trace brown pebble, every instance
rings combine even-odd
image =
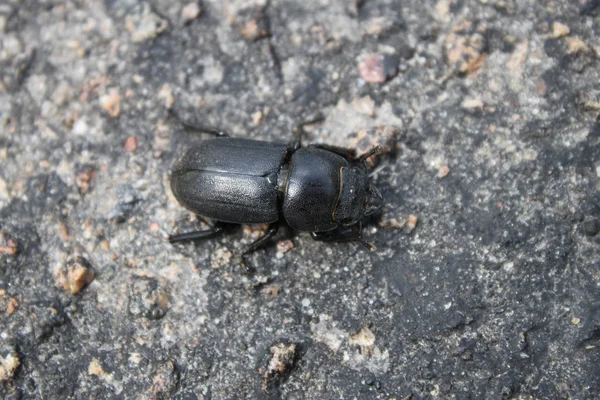
[[[277,285],[272,285],[265,288],[264,291],[265,294],[270,297],[276,297],[280,293],[281,287]]]
[[[88,367],[88,374],[90,375],[94,375],[99,377],[103,377],[106,376],[106,372],[103,369],[98,359],[94,358],[93,358]]]
[[[354,98],[352,101],[352,107],[357,111],[368,116],[373,117],[375,113],[375,102],[371,97],[367,95],[367,96],[359,98]]]
[[[104,240],[100,243],[102,250],[107,251],[110,249],[110,243],[106,240]]]
[[[197,2],[191,2],[184,6],[181,10],[180,19],[183,24],[187,24],[194,20],[200,16],[202,12],[202,8],[200,6]]]
[[[415,229],[418,222],[418,218],[414,215],[409,215],[407,224],[406,225],[408,233],[412,232]]]
[[[137,148],[137,139],[135,136],[131,136],[127,138],[124,145],[125,151],[131,153],[131,152],[135,152]]]
[[[452,32],[446,38],[444,45],[445,52],[447,60],[451,68],[463,74],[468,74],[479,70],[487,58],[487,50],[488,46],[485,34],[486,28],[470,21],[465,21],[454,27]]]
[[[160,90],[157,95],[158,99],[163,101],[164,106],[168,109],[172,108],[174,104],[174,98],[171,87],[167,84],[165,83]]]
[[[19,251],[18,246],[16,242],[10,239],[7,239],[5,245],[0,245],[0,254],[2,254],[10,256],[15,256],[17,255]],[[1,237],[4,239],[5,235],[2,233]]]
[[[568,35],[570,32],[570,28],[567,26],[559,22],[554,22],[552,27],[553,33],[553,37],[555,38],[559,38]]]
[[[255,241],[258,237],[263,236],[269,227],[269,224],[253,224],[251,225],[244,225],[243,228],[243,234],[245,238],[249,238]]]
[[[270,36],[268,21],[263,10],[259,9],[253,10],[251,9],[242,11],[238,16],[239,31],[243,37],[249,40],[256,40]]]
[[[215,250],[211,256],[211,268],[216,269],[228,264],[233,259],[233,255],[228,249],[224,248],[219,248]]]
[[[438,170],[438,174],[437,174],[439,178],[443,178],[447,176],[450,172],[450,168],[446,165],[441,165]]]
[[[55,271],[56,281],[56,285],[74,294],[78,293],[94,279],[95,274],[87,262],[81,257],[75,257],[72,261],[68,262],[65,267]]]
[[[263,116],[263,115],[262,111],[258,111],[252,114],[252,121],[254,126],[258,126],[262,122]]]
[[[564,40],[567,45],[568,49],[567,50],[567,54],[587,54],[591,53],[590,47],[582,40],[576,37],[566,37]]]
[[[374,54],[369,56],[359,63],[358,68],[362,79],[369,83],[383,83],[397,74],[397,67],[398,61],[396,58],[380,54]]]
[[[18,304],[17,300],[11,297],[7,294],[6,290],[2,289],[0,289],[0,312],[4,311],[7,315],[9,315],[13,314],[18,306]]]
[[[118,89],[114,88],[100,98],[100,103],[103,109],[112,117],[119,117],[121,110],[121,97]]]
[[[270,385],[276,382],[284,375],[288,374],[291,370],[294,364],[296,356],[296,345],[292,343],[291,344],[281,343],[270,348],[270,350],[272,357],[269,362],[262,377],[262,387],[263,391],[267,391]]]
[[[397,229],[402,228],[406,225],[406,221],[404,220],[400,220],[394,217],[388,218],[384,215],[380,220],[378,224],[380,227],[387,228],[393,228]]]
[[[86,168],[78,174],[75,180],[76,183],[79,188],[80,193],[85,193],[89,190],[90,184],[89,186],[90,182],[95,175],[97,171],[91,167]]]
[[[4,357],[0,355],[0,382],[7,382],[13,378],[20,364],[20,360],[18,354],[15,352],[11,352]]]
[[[154,222],[152,223],[151,223],[150,227],[150,231],[152,232],[156,232],[160,230],[160,228],[158,224]]]
[[[282,240],[277,242],[277,251],[281,253],[285,253],[289,251],[294,248],[294,243],[290,240]]]
[[[15,312],[17,307],[18,307],[18,303],[16,299],[12,298],[10,298],[8,305],[6,309],[6,313],[9,315],[11,315]]]
[[[66,224],[62,222],[59,222],[57,226],[57,234],[60,239],[64,242],[73,239],[73,236],[69,234],[69,232],[68,228]]]

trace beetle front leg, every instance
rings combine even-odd
[[[248,266],[248,264],[246,261],[246,257],[250,254],[266,244],[278,231],[279,227],[279,223],[270,224],[267,230],[264,235],[257,239],[242,253],[241,258],[241,263],[245,268],[247,273],[251,273],[254,272],[254,268]]]
[[[306,133],[304,126],[321,122],[325,119],[322,114],[318,113],[316,115],[309,119],[303,122],[296,124],[293,129],[293,136],[288,145],[288,151],[290,154],[297,150],[301,147],[302,140]]]
[[[365,241],[362,237],[362,224],[358,224],[353,226],[345,228],[339,228],[335,230],[331,231],[323,232],[312,232],[311,235],[313,240],[327,242],[344,242],[353,241],[358,242],[370,251],[376,250],[376,246],[373,243]]]

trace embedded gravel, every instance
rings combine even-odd
[[[308,0],[152,1],[134,0],[6,0],[0,6],[0,398],[350,399],[476,398],[597,399],[600,393],[600,1],[442,0]],[[169,188],[169,170],[181,151],[204,137],[185,131],[169,114],[170,107],[188,120],[220,127],[239,137],[288,142],[294,125],[321,113],[325,120],[309,125],[305,142],[365,146],[380,142],[389,150],[374,167],[374,179],[387,201],[383,212],[365,228],[365,238],[378,246],[372,254],[352,243],[316,243],[308,235],[282,231],[274,244],[249,257],[257,273],[248,276],[238,264],[239,254],[265,227],[247,227],[195,244],[171,246],[167,234],[198,228],[202,224],[176,202]]]

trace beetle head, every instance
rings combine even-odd
[[[353,167],[345,167],[341,169],[341,187],[335,210],[334,208],[333,219],[342,226],[352,226],[359,222],[365,214],[366,210],[365,205],[369,196],[369,179],[365,169],[355,166]]]

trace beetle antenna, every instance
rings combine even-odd
[[[370,173],[369,174],[369,178],[371,178],[375,176],[381,171],[384,169],[385,169],[386,165],[380,165]]]
[[[168,109],[169,115],[178,121],[185,129],[196,132],[209,134],[213,135],[217,137],[228,137],[229,135],[228,133],[221,129],[210,126],[203,125],[189,122],[182,119],[178,113],[172,109]]]
[[[358,159],[364,161],[370,157],[377,154],[380,154],[382,151],[383,150],[381,146],[377,145],[365,153],[361,155],[360,155]]]

